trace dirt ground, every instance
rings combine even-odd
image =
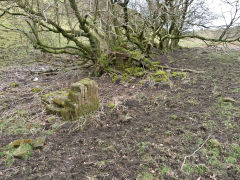
[[[186,78],[170,77],[170,83],[155,83],[151,81],[139,83],[141,79],[135,79],[130,83],[112,83],[111,78],[107,75],[97,78],[92,78],[99,84],[100,102],[99,111],[73,122],[64,122],[59,117],[46,114],[40,95],[55,90],[69,87],[72,83],[89,76],[89,70],[53,71],[48,74],[36,73],[57,68],[40,62],[22,63],[21,59],[15,63],[7,62],[9,58],[1,59],[5,61],[0,70],[0,152],[4,151],[4,147],[16,139],[46,136],[45,145],[42,150],[37,150],[28,158],[24,160],[8,157],[0,153],[0,179],[135,179],[143,180],[154,179],[196,179],[200,180],[209,179],[228,179],[235,180],[240,179],[240,148],[239,144],[240,132],[240,51],[236,50],[227,51],[204,48],[197,48],[193,49],[179,49],[167,55],[161,55],[155,56],[154,60],[172,68],[204,71],[200,73],[188,72]],[[50,62],[57,62],[58,57],[49,55],[41,58]],[[115,107],[110,107],[108,103],[114,103]],[[35,56],[40,58],[40,54]]]

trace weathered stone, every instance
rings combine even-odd
[[[31,155],[32,151],[32,149],[31,145],[23,143],[21,143],[19,147],[13,152],[13,156],[17,158],[23,159]]]
[[[41,96],[43,102],[47,103],[48,104],[52,104],[54,99],[59,99],[57,98],[66,99],[68,97],[69,89],[65,89],[67,90],[61,90],[55,91],[45,94]]]
[[[14,147],[18,147],[19,146],[23,143],[31,145],[32,143],[32,139],[20,139],[13,141],[10,145]]]
[[[70,90],[62,90],[54,92],[49,93],[42,96],[42,100],[47,104],[46,106],[47,112],[61,115],[65,120],[71,120],[75,119],[80,116],[90,113],[97,110],[99,105],[98,94],[98,86],[95,81],[92,80],[88,78],[85,78],[80,81],[73,84],[72,85]]]
[[[223,97],[222,100],[223,102],[227,102],[234,103],[235,101],[233,98],[229,97]]]
[[[36,138],[34,141],[33,139],[32,147],[35,149],[39,149],[43,148],[46,138],[47,137],[40,137]]]

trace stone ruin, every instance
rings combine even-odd
[[[55,91],[41,96],[42,100],[46,105],[46,107],[47,113],[52,114],[57,114],[63,117],[64,120],[74,120],[81,116],[85,115],[98,110],[99,104],[98,90],[98,86],[96,82],[88,78],[85,78],[76,83],[72,84],[70,89],[67,89]]]

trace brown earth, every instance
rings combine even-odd
[[[240,51],[217,52],[213,49],[181,49],[167,55],[156,56],[154,60],[174,68],[204,71],[203,73],[188,72],[184,79],[171,77],[172,86],[162,83],[155,83],[148,81],[143,84],[139,83],[140,79],[136,79],[131,83],[112,83],[111,78],[107,75],[97,78],[93,78],[99,85],[100,101],[101,105],[99,111],[77,121],[71,122],[64,122],[56,116],[56,122],[48,119],[52,116],[47,115],[41,102],[40,95],[56,89],[68,88],[70,84],[88,76],[88,70],[57,71],[57,73],[43,74],[36,74],[36,71],[45,70],[54,67],[39,63],[35,63],[28,66],[17,65],[12,68],[2,69],[0,83],[0,149],[15,140],[21,138],[31,138],[43,135],[47,136],[46,144],[42,150],[37,150],[26,160],[15,159],[9,164],[9,158],[0,154],[0,179],[147,179],[240,179],[240,157],[239,138],[240,130],[239,126],[240,114]],[[43,88],[42,92],[31,92],[34,87]],[[23,119],[23,125],[15,126],[6,125],[6,123],[18,124]],[[235,101],[225,102],[224,97],[230,97]],[[114,102],[115,108],[109,108],[109,102]],[[45,59],[54,60],[54,56],[49,56]],[[193,154],[184,162],[184,157]],[[13,87],[15,81],[19,86]],[[38,81],[32,81],[37,77]]]

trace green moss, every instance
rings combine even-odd
[[[130,76],[129,75],[128,73],[123,73],[123,77],[121,78],[121,82],[124,82],[128,80]]]
[[[115,106],[116,105],[112,102],[109,102],[109,108],[113,109]]]
[[[41,96],[42,101],[48,104],[51,104],[52,103],[54,98],[57,97],[64,97],[68,96],[70,90],[68,89],[63,90],[55,91],[42,95]]]
[[[116,82],[117,78],[118,80],[118,75],[117,74],[113,74],[112,77],[112,81],[113,83]]]
[[[43,89],[36,87],[34,87],[34,89],[33,87],[31,91],[35,93],[39,93],[43,91]]]
[[[162,63],[159,62],[151,62],[153,66],[158,66]]]
[[[56,121],[56,117],[53,115],[49,117],[48,116],[47,121],[51,123]]]
[[[186,73],[184,72],[172,72],[172,77],[177,78],[175,77],[185,78],[186,77]]]
[[[13,83],[12,83],[8,86],[12,88],[19,87],[19,84],[15,82]]]
[[[13,156],[18,158],[25,159],[26,159],[32,154],[33,150],[31,145],[23,143],[21,143],[19,147],[13,152]]]
[[[104,67],[105,68],[109,67],[111,63],[111,62],[107,55],[102,54],[99,60],[100,62]]]
[[[164,71],[160,70],[159,70],[155,73],[151,75],[153,75],[152,80],[156,82],[167,82],[168,80],[168,73]]]
[[[66,107],[62,109],[61,110],[61,114],[64,120],[70,120],[74,118],[75,118],[75,111],[74,113],[73,109]]]
[[[97,110],[99,105],[97,93],[97,84],[89,78],[85,78],[80,81],[75,83],[71,85],[71,90],[63,90],[52,92],[49,93],[41,96],[43,101],[47,103],[46,108],[47,112],[51,114],[57,114],[62,116],[64,120],[74,120],[76,117],[85,115]]]
[[[142,69],[144,68],[138,67],[133,66],[133,67],[128,68],[127,67],[125,71],[129,74],[136,77],[142,77],[147,73]]]
[[[133,59],[134,57],[134,59],[139,61],[144,59],[145,56],[140,52],[142,51],[129,51],[129,55],[130,53]]]

